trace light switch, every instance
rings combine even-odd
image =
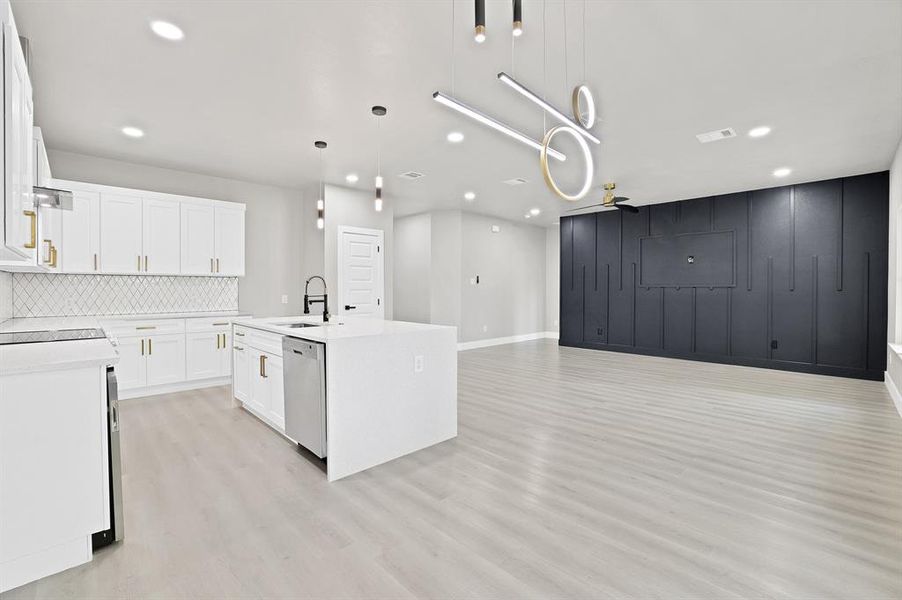
[[[414,359],[414,372],[419,373],[423,372],[424,368],[424,357],[421,355],[416,355]]]
[[[284,304],[288,304],[288,295],[282,295],[281,298],[281,303]]]

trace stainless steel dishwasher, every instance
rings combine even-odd
[[[285,336],[283,342],[285,417],[285,430],[287,436],[320,458],[326,457],[327,450],[326,429],[326,390],[325,369],[326,353],[324,344]]]

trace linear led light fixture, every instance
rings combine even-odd
[[[541,152],[542,148],[542,144],[519,131],[514,129],[455,99],[440,92],[436,91],[433,95],[434,100],[465,115],[530,147]],[[566,161],[566,156],[558,151],[549,147],[547,154],[561,161]]]
[[[586,138],[596,144],[600,144],[600,139],[595,136],[581,125],[568,117],[552,105],[537,95],[505,73],[502,72],[497,75],[498,79],[536,104],[567,126],[571,127]]]

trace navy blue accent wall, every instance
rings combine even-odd
[[[886,362],[888,215],[888,172],[639,207],[639,213],[612,210],[561,218],[560,345],[853,377],[882,380]]]

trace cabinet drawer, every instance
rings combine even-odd
[[[204,317],[200,318],[185,318],[185,332],[224,332],[228,331],[231,324],[230,317]]]
[[[184,333],[185,329],[185,323],[184,319],[157,319],[153,320],[123,320],[103,321],[104,328],[109,335],[116,337],[129,337],[146,336],[166,334]]]
[[[277,334],[251,329],[247,331],[246,344],[269,355],[282,357],[282,336]]]

